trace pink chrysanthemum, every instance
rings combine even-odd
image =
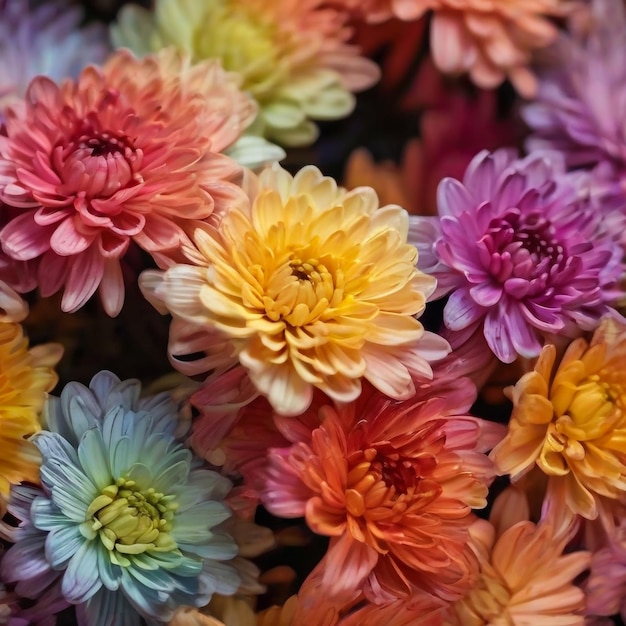
[[[528,68],[534,50],[544,47],[556,39],[558,31],[549,18],[563,15],[571,3],[566,0],[342,0],[344,4],[356,9],[371,21],[380,21],[395,16],[404,20],[416,20],[433,11],[430,35],[432,52],[435,63],[443,72],[460,73],[468,72],[475,83],[484,88],[491,88],[500,84],[505,78],[509,78],[522,95],[531,96],[536,87],[536,80]]]
[[[238,77],[225,73],[216,61],[191,67],[188,59],[168,49],[156,56],[139,61],[126,51],[115,53],[101,70],[88,66],[76,81],[66,81],[60,87],[45,77],[36,77],[29,87],[24,105],[8,111],[5,136],[0,137],[0,199],[11,208],[0,232],[0,241],[7,257],[37,266],[37,282],[44,297],[65,286],[62,309],[71,312],[81,307],[99,287],[104,310],[115,316],[123,305],[124,291],[120,261],[132,241],[153,255],[167,256],[176,252],[186,238],[185,229],[237,203],[245,196],[236,183],[242,172],[238,164],[220,152],[235,142],[256,113],[254,104],[238,87]]]
[[[493,153],[481,152],[472,160],[462,182],[447,177],[440,184],[438,191],[439,218],[417,218],[412,236],[417,242],[423,269],[438,278],[436,297],[452,292],[444,310],[444,321],[449,330],[458,331],[482,327],[489,347],[501,361],[512,362],[519,355],[529,358],[538,356],[545,334],[575,335],[580,329],[593,330],[618,294],[616,284],[623,272],[620,247],[603,227],[600,217],[587,202],[585,189],[564,174],[564,165],[556,154],[536,153],[518,161],[514,152],[501,150]]]
[[[622,0],[592,0],[589,4],[590,13],[584,27],[573,27],[568,35],[563,34],[552,52],[553,61],[540,68],[540,78],[537,100],[523,109],[523,117],[533,131],[527,143],[529,151],[549,147],[562,152],[569,167],[578,168],[593,168],[596,192],[603,200],[605,208],[618,210],[623,216],[626,181],[626,130],[623,101],[626,96],[626,68],[623,58],[623,49],[626,38],[626,10]]]
[[[265,468],[246,473],[248,483],[257,488],[267,509],[283,517],[304,517],[313,531],[331,538],[321,585],[329,596],[363,588],[367,597],[379,604],[425,591],[447,600],[459,599],[475,583],[477,563],[468,545],[468,528],[473,520],[471,509],[485,506],[488,485],[494,474],[485,452],[502,436],[501,426],[464,415],[473,398],[473,387],[461,379],[456,389],[446,396],[396,403],[368,386],[356,402],[340,405],[321,404],[298,418],[273,418],[290,445],[269,450]]]
[[[626,620],[626,524],[623,518],[614,530],[608,544],[598,550],[593,554],[591,562],[591,572],[585,586],[587,601],[586,613],[591,616],[609,616],[620,613],[622,620]]]

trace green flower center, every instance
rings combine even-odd
[[[250,91],[257,98],[261,97],[273,88],[279,80],[281,72],[278,56],[278,49],[276,44],[277,34],[275,25],[259,20],[257,16],[240,8],[219,5],[208,8],[202,25],[195,34],[195,51],[199,59],[219,58],[226,70],[239,73],[243,79],[243,89]]]
[[[114,483],[104,488],[87,509],[87,519],[81,526],[81,533],[89,540],[99,537],[103,545],[108,551],[112,562],[121,566],[127,566],[131,563],[125,555],[136,555],[147,551],[170,552],[177,549],[177,544],[170,534],[173,517],[178,506],[174,500],[174,496],[163,495],[152,488],[141,490],[133,480],[121,478]]]

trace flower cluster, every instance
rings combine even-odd
[[[626,170],[623,47],[626,37],[624,0],[159,0],[135,4],[127,0],[0,0],[0,623],[18,626],[608,626],[626,617]]]

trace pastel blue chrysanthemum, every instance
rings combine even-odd
[[[121,381],[108,372],[101,372],[91,381],[89,389],[74,382],[66,386],[59,398],[50,398],[45,413],[49,430],[39,433],[33,440],[42,453],[41,477],[43,490],[31,500],[29,529],[23,536],[32,549],[41,544],[43,533],[45,560],[19,541],[8,552],[1,566],[4,580],[27,582],[24,571],[49,582],[51,572],[60,572],[62,597],[77,608],[80,624],[139,625],[141,617],[160,623],[170,620],[177,605],[205,606],[213,593],[234,594],[239,584],[238,574],[228,560],[236,556],[237,546],[231,537],[214,529],[231,516],[223,501],[232,484],[214,471],[203,469],[193,455],[173,437],[178,418],[175,407],[166,394],[140,401],[138,381]]]

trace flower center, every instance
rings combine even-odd
[[[315,321],[330,307],[337,307],[344,299],[343,282],[343,274],[340,269],[334,268],[334,260],[328,256],[321,259],[309,257],[304,260],[293,252],[287,262],[279,268],[269,282],[265,300],[265,308],[268,318],[274,321],[282,319],[292,327],[300,327]]]
[[[139,171],[143,158],[143,151],[134,148],[129,139],[124,135],[101,129],[99,123],[93,115],[79,122],[78,127],[69,138],[65,138],[54,148],[52,156],[52,165],[62,181],[60,192],[67,195],[79,195],[89,198],[108,198],[120,189],[143,182]]]
[[[567,260],[563,246],[556,238],[554,225],[537,211],[522,215],[518,209],[510,209],[505,215],[492,220],[486,234],[481,240],[484,265],[496,281],[503,283],[510,278],[533,279],[545,287],[552,268],[557,267],[562,271]]]
[[[216,3],[206,8],[206,12],[195,38],[198,59],[220,58],[223,68],[238,73],[243,79],[242,89],[250,91],[257,100],[274,87],[284,72],[283,65],[279,61],[276,40],[276,26],[268,20],[262,22],[252,11],[246,11],[244,7],[220,6]]]
[[[131,563],[124,555],[140,554],[147,551],[168,552],[176,550],[177,544],[170,534],[173,519],[177,506],[173,496],[167,496],[152,489],[141,490],[132,479],[119,478],[116,482],[103,489],[100,495],[95,498],[87,509],[87,519],[80,527],[82,535],[91,540],[97,536],[108,551],[112,562],[121,566],[127,566]]]
[[[470,614],[478,617],[483,620],[481,624],[490,624],[496,621],[500,621],[506,614],[511,598],[511,593],[506,584],[495,573],[491,575],[484,573],[481,574],[476,585],[472,590],[460,603],[465,605],[465,609],[461,615],[465,615]],[[480,623],[477,621],[472,623]]]
[[[609,381],[597,374],[593,374],[576,383],[570,380],[566,391],[561,389],[561,393],[569,393],[569,402],[565,413],[549,424],[540,459],[540,464],[545,473],[552,475],[563,475],[569,472],[570,463],[583,461],[587,453],[586,444],[607,435],[624,416],[624,387],[614,380]]]

